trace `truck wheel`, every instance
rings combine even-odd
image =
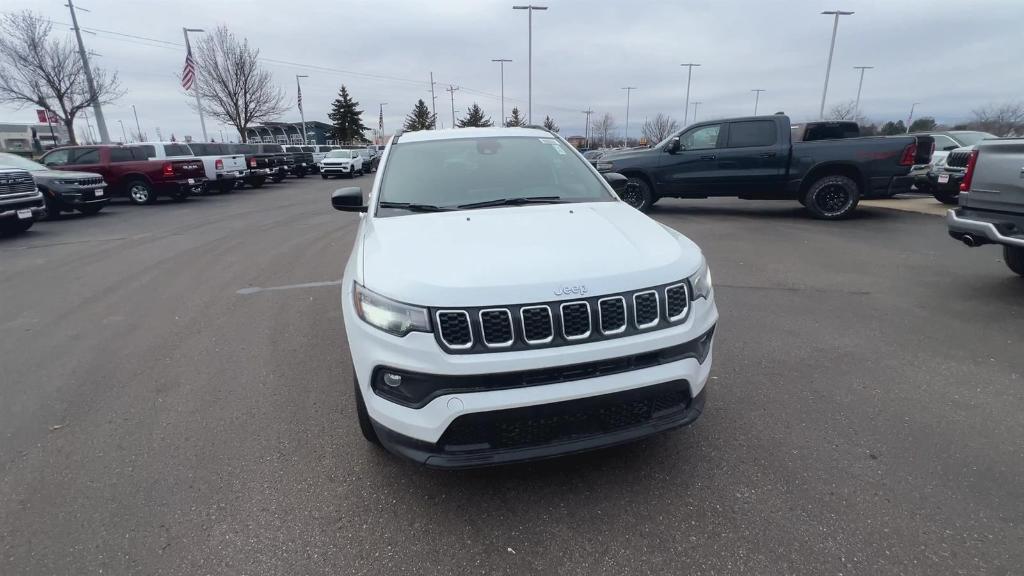
[[[358,383],[353,376],[355,401],[356,405],[359,427],[365,439],[372,444],[380,444],[379,438],[372,424]]]
[[[44,193],[44,199],[47,215],[47,220],[58,220],[61,216],[61,209],[57,206],[57,202],[55,199],[51,199],[49,196]]]
[[[322,172],[321,172],[320,176],[321,174],[322,179],[328,179],[328,175]]]
[[[175,202],[183,202],[189,198],[190,194],[189,192],[176,192],[171,195],[171,199]]]
[[[156,195],[149,183],[144,180],[136,179],[128,182],[127,187],[128,197],[131,202],[138,205],[151,204],[156,201]]]
[[[302,170],[298,170],[300,171],[296,171],[295,176],[300,179],[304,178],[306,176],[306,172]]]
[[[951,205],[957,205],[958,203],[959,193],[957,192],[950,193],[937,190],[934,190],[933,193],[934,198],[944,204]]]
[[[260,188],[264,185],[266,181],[266,177],[257,177],[249,179],[245,182],[253,188]]]
[[[1024,248],[1004,245],[1003,249],[1004,253],[1004,260],[1011,271],[1015,272],[1019,275],[1024,276]]]
[[[635,177],[629,177],[626,185],[626,189],[620,194],[620,198],[629,205],[644,213],[648,212],[653,204],[653,195],[649,184],[643,178]]]
[[[234,191],[235,185],[234,180],[224,180],[216,184],[218,193],[226,194]]]
[[[860,197],[859,187],[855,181],[847,176],[837,175],[826,175],[811,184],[804,196],[805,207],[818,219],[835,220],[847,218],[857,207]]]
[[[9,222],[0,222],[0,235],[13,235],[24,232],[31,228],[34,223],[34,219],[27,220],[16,220]]]

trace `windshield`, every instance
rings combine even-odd
[[[46,166],[17,155],[8,153],[0,153],[0,167],[9,167],[18,168],[29,171],[34,171],[49,170]]]
[[[515,136],[455,139],[395,144],[392,148],[379,195],[379,202],[411,203],[450,207],[501,199],[548,197],[569,201],[612,201],[603,182],[584,161],[557,139]]]
[[[976,144],[982,140],[997,137],[993,135],[985,132],[959,132],[952,135],[960,142],[962,146],[971,146]]]
[[[326,154],[326,158],[341,158],[350,159],[354,156],[352,151],[348,150],[332,150]]]

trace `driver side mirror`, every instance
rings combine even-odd
[[[682,148],[679,137],[673,137],[669,142],[666,147],[666,152],[670,154],[674,154],[680,151]]]
[[[332,206],[335,210],[350,212],[367,212],[367,206],[363,204],[362,192],[360,187],[348,187],[335,190],[332,194],[331,199]]]

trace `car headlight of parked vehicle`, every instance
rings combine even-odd
[[[705,259],[696,273],[692,275],[689,279],[693,292],[692,299],[696,300],[700,298],[708,298],[712,291],[712,281],[710,269]]]
[[[412,331],[431,332],[431,327],[427,310],[422,308],[395,301],[375,293],[355,282],[354,287],[354,306],[360,318],[369,324],[383,331],[396,336],[403,337]]]

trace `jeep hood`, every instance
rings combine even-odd
[[[396,300],[427,306],[488,306],[570,299],[577,296],[555,295],[563,287],[585,287],[587,296],[597,296],[677,281],[697,271],[703,256],[695,244],[621,202],[585,203],[526,206],[416,214],[365,220],[361,238],[362,283],[368,288]]]

